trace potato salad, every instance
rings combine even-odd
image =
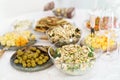
[[[76,41],[79,37],[80,39],[81,34],[79,29],[74,27],[73,25],[69,24],[66,25],[57,27],[56,27],[47,31],[48,36],[49,36],[51,42],[54,43],[58,41],[60,41],[64,40],[69,41],[72,37],[73,41]]]
[[[56,50],[56,54],[59,55],[59,56],[55,58],[55,63],[58,68],[62,68],[62,70],[69,72],[80,71],[84,71],[91,67],[92,67],[93,64],[95,59],[95,55],[93,51],[94,51],[92,47],[82,46],[82,47],[76,44],[75,45],[73,44],[69,44],[71,45],[66,45],[60,48],[57,48]]]

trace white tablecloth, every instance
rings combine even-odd
[[[84,75],[77,76],[73,76],[67,75],[61,72],[53,66],[45,70],[31,73],[27,72],[23,72],[15,70],[10,64],[10,58],[15,51],[6,51],[5,53],[0,60],[0,80],[120,80],[120,59],[116,59],[112,61],[104,60],[103,61],[103,56],[99,57],[101,58],[98,58],[94,67],[91,72],[88,73]],[[26,14],[22,16],[17,17],[12,19],[7,19],[1,22],[0,25],[0,35],[1,35],[6,32],[9,31],[13,30],[13,26],[11,24],[14,20],[19,19],[23,19],[21,18],[27,19],[31,19],[36,21],[37,20],[47,15],[52,15],[52,13],[50,12],[36,12],[34,13]],[[72,19],[75,23],[77,27],[81,28],[83,33],[86,31],[83,27],[83,23],[88,17],[87,11],[81,10],[76,10],[76,12],[74,18]],[[40,41],[36,44],[42,44],[47,45],[50,43],[46,41],[44,41],[38,40]]]
[[[55,8],[62,7],[72,7],[70,6],[75,7],[82,9],[92,9],[96,6],[98,8],[108,8],[112,6],[118,5],[120,4],[120,0],[68,0],[70,1],[64,0],[9,0],[11,1],[7,0],[0,0],[0,18],[1,22],[4,18],[11,18],[22,14],[29,13],[35,11],[41,11],[43,10],[43,6],[48,2],[53,1],[55,2]],[[120,7],[118,6],[116,7],[119,7],[119,11],[120,11]]]

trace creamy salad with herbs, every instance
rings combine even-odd
[[[53,43],[64,40],[69,41],[71,38],[73,41],[77,41],[81,36],[81,33],[79,29],[74,27],[74,26],[70,24],[66,24],[68,25],[60,26],[56,27],[47,31],[47,34],[51,42]]]
[[[92,67],[94,63],[95,59],[94,49],[91,47],[84,46],[80,47],[82,46],[75,44],[69,44],[71,45],[67,45],[60,47],[62,48],[57,48],[55,51],[54,59],[56,66],[60,69],[61,69],[66,72],[72,73],[76,71],[83,71],[87,70],[87,69]]]

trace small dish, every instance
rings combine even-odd
[[[12,25],[15,31],[16,30],[17,31],[30,30],[33,28],[33,23],[34,21],[33,20],[25,19],[21,19],[19,20],[15,20]]]

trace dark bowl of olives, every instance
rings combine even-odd
[[[33,46],[25,47],[21,49],[18,49],[15,54],[13,54],[10,60],[10,62],[12,66],[13,67],[18,70],[28,72],[33,72],[42,70],[47,68],[51,66],[53,63],[52,63],[50,58],[48,54],[48,50],[49,46],[35,45]]]

